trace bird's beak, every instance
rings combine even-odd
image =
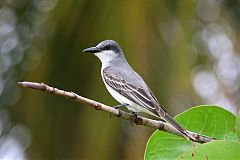
[[[96,53],[101,51],[99,48],[95,47],[89,47],[91,48],[87,48],[83,50],[83,52],[92,53]]]

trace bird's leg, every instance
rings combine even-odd
[[[131,125],[133,126],[136,121],[137,123],[138,117],[138,116],[136,112],[131,112],[133,116],[133,120],[131,121],[130,122]]]
[[[118,104],[120,105],[113,106],[113,108],[117,109],[117,110],[122,107],[128,106],[130,104],[124,103],[122,104]],[[110,114],[111,119],[112,117],[112,115]]]
[[[122,107],[128,106],[130,104],[124,103],[122,104],[118,104],[120,105],[113,106],[113,108],[118,109]]]

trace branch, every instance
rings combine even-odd
[[[170,133],[177,135],[182,136],[176,129],[169,124],[161,121],[154,120],[139,116],[138,117],[137,119],[131,114],[124,111],[119,110],[96,101],[80,96],[74,92],[70,92],[58,89],[47,85],[43,83],[29,82],[18,82],[18,84],[22,87],[34,89],[50,93],[54,95],[62,96],[68,98],[69,98],[80,103],[85,104],[100,111],[103,111],[120,118],[126,120],[133,122],[137,125],[142,125],[161,130]],[[195,142],[204,143],[209,142],[216,139],[188,131],[196,140],[194,140]]]

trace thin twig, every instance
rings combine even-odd
[[[96,109],[96,110],[103,111],[120,118],[123,119],[133,122],[137,125],[141,125],[148,126],[152,128],[154,128],[170,133],[181,136],[183,135],[180,133],[173,127],[169,124],[164,122],[150,119],[140,116],[136,119],[133,115],[124,111],[119,110],[109,106],[93,100],[80,96],[74,92],[70,92],[58,89],[47,85],[43,83],[29,82],[18,82],[18,85],[22,86],[22,87],[34,89],[50,93],[54,95],[62,96],[68,98],[72,99],[80,103],[85,104]],[[192,132],[188,132],[197,140],[194,140],[195,142],[204,143],[214,140],[214,138],[209,137]]]

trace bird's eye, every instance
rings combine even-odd
[[[104,48],[108,50],[109,48],[110,50],[110,45],[106,45]]]

